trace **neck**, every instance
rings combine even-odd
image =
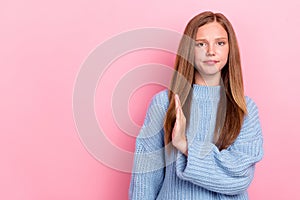
[[[217,74],[209,75],[205,75],[201,74],[197,71],[195,71],[195,84],[207,86],[216,86],[220,85],[221,73],[222,72],[215,73]]]

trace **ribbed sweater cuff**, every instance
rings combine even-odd
[[[190,174],[192,178],[192,175],[196,173],[194,172],[196,171],[200,172],[203,168],[203,170],[207,169],[207,173],[211,173],[211,166],[213,165],[213,161],[209,159],[205,159],[211,152],[215,146],[211,143],[207,142],[193,141],[192,143],[188,145],[188,155],[187,157],[183,154],[180,152],[178,152],[177,157],[176,166],[176,170],[178,177],[182,179],[186,179]],[[203,166],[203,167],[199,168],[199,166]]]

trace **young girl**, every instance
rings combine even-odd
[[[203,12],[191,19],[187,25],[180,43],[175,64],[175,72],[172,79],[170,90],[161,91],[153,97],[147,112],[144,123],[136,140],[136,146],[133,171],[129,191],[129,199],[140,200],[182,200],[239,199],[248,199],[247,190],[254,176],[255,164],[263,158],[263,141],[257,106],[250,98],[244,95],[239,49],[234,31],[231,24],[225,16],[219,13]]]

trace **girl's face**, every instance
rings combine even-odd
[[[199,27],[197,33],[196,37],[195,56],[195,62],[197,71],[200,73],[203,79],[211,77],[215,75],[220,78],[220,72],[227,62],[229,50],[228,37],[226,30],[217,22],[212,22]]]

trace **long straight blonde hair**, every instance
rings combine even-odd
[[[172,140],[172,131],[176,120],[175,101],[174,93],[178,94],[182,105],[183,111],[186,117],[188,126],[189,121],[192,93],[192,86],[195,82],[194,78],[195,74],[194,59],[194,45],[193,41],[195,41],[198,28],[206,24],[216,21],[225,29],[228,35],[229,50],[228,61],[221,71],[222,89],[224,92],[226,101],[221,98],[219,104],[215,132],[215,137],[217,133],[219,135],[215,141],[214,141],[219,150],[225,149],[235,141],[241,129],[244,117],[247,113],[247,109],[245,100],[239,49],[236,36],[232,26],[228,19],[223,14],[207,11],[197,15],[189,21],[184,31],[184,35],[180,42],[175,62],[175,71],[171,81],[171,83],[168,95],[169,100],[169,104],[164,123],[165,141],[165,145],[169,144]],[[223,123],[220,123],[222,110],[225,112]],[[225,106],[221,104],[225,102]],[[186,38],[191,38],[190,40]]]

